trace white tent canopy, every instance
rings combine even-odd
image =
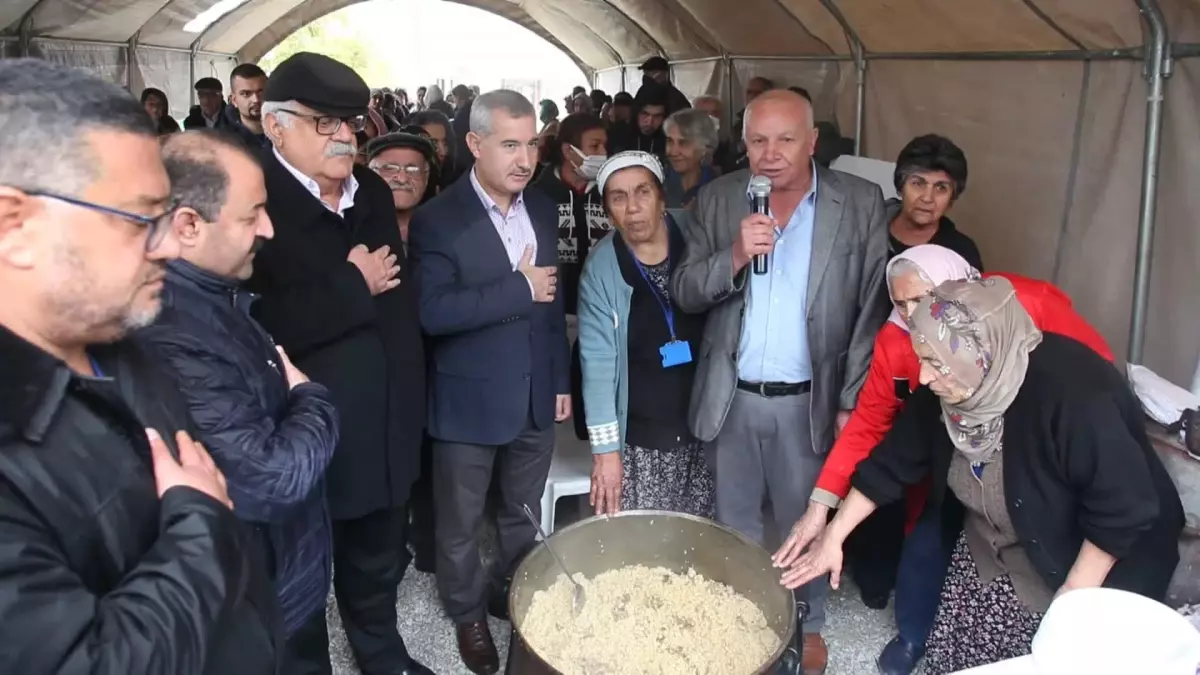
[[[819,118],[833,120],[861,142],[862,154],[889,160],[914,135],[936,131],[964,147],[971,164],[969,188],[952,215],[979,244],[989,269],[1052,279],[1072,295],[1078,306],[1123,354],[1136,324],[1145,325],[1144,340],[1135,346],[1135,358],[1180,384],[1189,382],[1200,355],[1200,189],[1200,38],[1200,0],[631,0],[457,0],[512,19],[562,48],[606,91],[635,90],[641,79],[635,65],[655,54],[672,60],[674,81],[687,95],[716,94],[740,109],[745,81],[756,74],[810,89]],[[0,56],[34,55],[86,67],[133,90],[158,86],[179,106],[192,96],[191,83],[208,74],[225,80],[236,62],[257,60],[295,29],[357,0],[4,0],[0,5]],[[196,33],[187,26],[205,10],[225,13]]]

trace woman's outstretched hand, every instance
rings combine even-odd
[[[787,539],[772,558],[775,568],[788,568],[796,561],[810,544],[824,533],[828,519],[829,507],[816,502],[810,502],[808,509],[802,517],[794,525]]]
[[[781,582],[787,589],[795,589],[827,573],[830,573],[830,587],[835,590],[839,588],[843,561],[843,554],[841,544],[823,536],[814,541],[808,552],[799,557],[783,574]]]

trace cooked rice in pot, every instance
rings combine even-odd
[[[664,568],[635,565],[604,572],[589,580],[578,576],[587,594],[582,614],[574,616],[572,583],[562,574],[549,589],[535,593],[520,631],[528,646],[551,666],[565,675],[748,675],[764,665],[778,647],[780,638],[768,625],[764,614],[753,602],[723,584],[704,578],[691,569],[684,575]]]

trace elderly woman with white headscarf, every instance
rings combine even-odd
[[[667,207],[672,208],[691,208],[699,189],[719,175],[713,164],[714,154],[720,142],[716,120],[705,111],[694,108],[688,108],[674,113],[664,121],[663,128],[666,135],[666,157],[670,164],[665,180]]]
[[[933,482],[929,503],[942,512],[944,534],[956,543],[927,646],[926,673],[951,673],[1027,654],[1041,618],[1054,596],[1078,588],[1103,586],[1123,589],[1162,600],[1178,561],[1177,541],[1184,522],[1178,493],[1148,440],[1139,403],[1119,371],[1093,350],[1073,339],[1039,331],[1008,279],[995,277],[978,281],[948,281],[915,302],[905,316],[924,386],[912,395],[881,444],[856,468],[850,493],[825,532],[805,554],[790,538],[775,556],[786,586],[795,587],[828,572],[836,589],[842,565],[842,545],[849,532],[880,505],[902,499],[906,488],[931,475]]]
[[[597,514],[634,509],[661,509],[712,517],[714,482],[701,446],[688,430],[687,411],[705,317],[679,311],[667,287],[674,267],[683,257],[684,242],[678,221],[692,217],[687,212],[667,211],[664,199],[662,166],[653,154],[629,150],[610,157],[598,172],[597,181],[607,214],[616,229],[593,247],[582,273],[578,302],[579,336],[586,424],[594,459],[590,500]]]

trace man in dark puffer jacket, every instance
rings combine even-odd
[[[324,500],[323,479],[338,439],[337,413],[324,386],[307,380],[248,313],[254,297],[239,287],[250,275],[256,250],[274,234],[265,210],[266,190],[258,160],[233,137],[212,131],[191,131],[172,136],[163,146],[163,156],[178,207],[170,222],[182,255],[168,264],[163,311],[157,323],[141,331],[137,337],[168,365],[188,403],[201,440],[226,476],[236,515],[253,524],[270,557],[285,627],[289,637],[316,612],[323,618],[332,577],[331,526]],[[304,648],[289,641],[288,652]]]

